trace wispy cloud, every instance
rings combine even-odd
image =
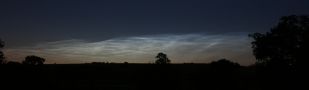
[[[159,52],[163,52],[167,54],[172,61],[172,62],[177,63],[191,62],[198,63],[205,63],[222,58],[227,58],[246,65],[252,63],[254,59],[252,53],[250,46],[250,41],[246,34],[239,33],[235,34],[216,35],[198,34],[168,35],[160,35],[140,36],[136,37],[116,38],[111,39],[102,41],[95,42],[91,42],[83,40],[67,40],[41,43],[34,46],[6,49],[5,52],[9,60],[21,60],[27,55],[36,55],[41,56],[47,59],[48,63],[74,63],[97,62],[101,62],[105,61],[112,62],[123,62],[125,61],[135,63],[145,63],[154,62],[155,55]]]

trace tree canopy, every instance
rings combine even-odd
[[[157,59],[155,63],[158,64],[169,64],[170,62],[170,61],[167,56],[167,55],[161,52],[157,54],[159,55],[156,56],[156,60]]]
[[[45,59],[37,56],[31,55],[32,56],[27,56],[23,62],[23,64],[36,65],[42,65],[45,61]]]
[[[309,27],[309,17],[307,16],[300,16],[293,15],[289,16],[285,16],[281,18],[279,23],[268,32],[264,33],[266,34],[258,33],[251,34],[248,36],[254,39],[252,43],[253,52],[257,60],[257,63],[263,64],[263,65],[276,68],[294,70],[296,69],[296,61],[300,61],[302,62],[306,57],[306,51],[308,51]]]

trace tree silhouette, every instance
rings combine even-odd
[[[0,38],[0,64],[3,64],[4,62],[4,58],[5,60],[4,55],[2,51],[3,46],[4,48],[4,43]]]
[[[161,52],[157,54],[159,55],[156,56],[156,60],[157,59],[155,63],[158,64],[169,64],[170,62],[170,61],[167,56],[167,55]]]
[[[33,56],[27,56],[23,62],[23,64],[36,65],[42,65],[45,61],[45,59],[37,56],[31,55]]]
[[[309,49],[308,50],[309,44],[308,46],[309,32],[309,17],[307,16],[300,16],[293,15],[289,16],[285,16],[281,18],[279,24],[270,30],[270,32],[266,32],[265,34],[257,33],[251,34],[248,36],[254,39],[252,43],[253,52],[257,60],[257,63],[260,63],[268,67],[281,69],[288,70],[295,70],[296,68],[296,61],[304,61],[306,57],[306,53]]]

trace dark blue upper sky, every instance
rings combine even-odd
[[[198,33],[205,33],[216,34],[234,32],[245,32],[249,33],[256,32],[264,32],[269,30],[278,20],[282,16],[297,14],[309,14],[309,0],[107,0],[25,0],[0,0],[0,37],[6,41],[8,47],[11,47],[27,45],[33,43],[72,39],[84,39],[92,41],[103,40],[111,38],[120,37],[144,35],[163,34],[175,34]]]

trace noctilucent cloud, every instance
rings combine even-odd
[[[82,40],[68,40],[52,42],[47,42],[38,44],[34,46],[23,47],[11,49],[6,49],[5,52],[12,59],[18,60],[22,58],[27,55],[37,55],[49,58],[47,63],[61,63],[102,62],[125,62],[127,61],[133,63],[153,63],[155,55],[159,52],[167,53],[169,57],[173,63],[208,63],[213,60],[218,60],[222,58],[228,58],[232,60],[235,60],[241,64],[246,65],[250,64],[254,62],[254,58],[251,52],[249,40],[251,40],[247,37],[241,36],[238,34],[212,35],[193,34],[171,35],[168,34],[164,35],[142,36],[135,37],[115,38],[102,41],[93,42]],[[22,57],[13,57],[15,56],[24,56]]]

